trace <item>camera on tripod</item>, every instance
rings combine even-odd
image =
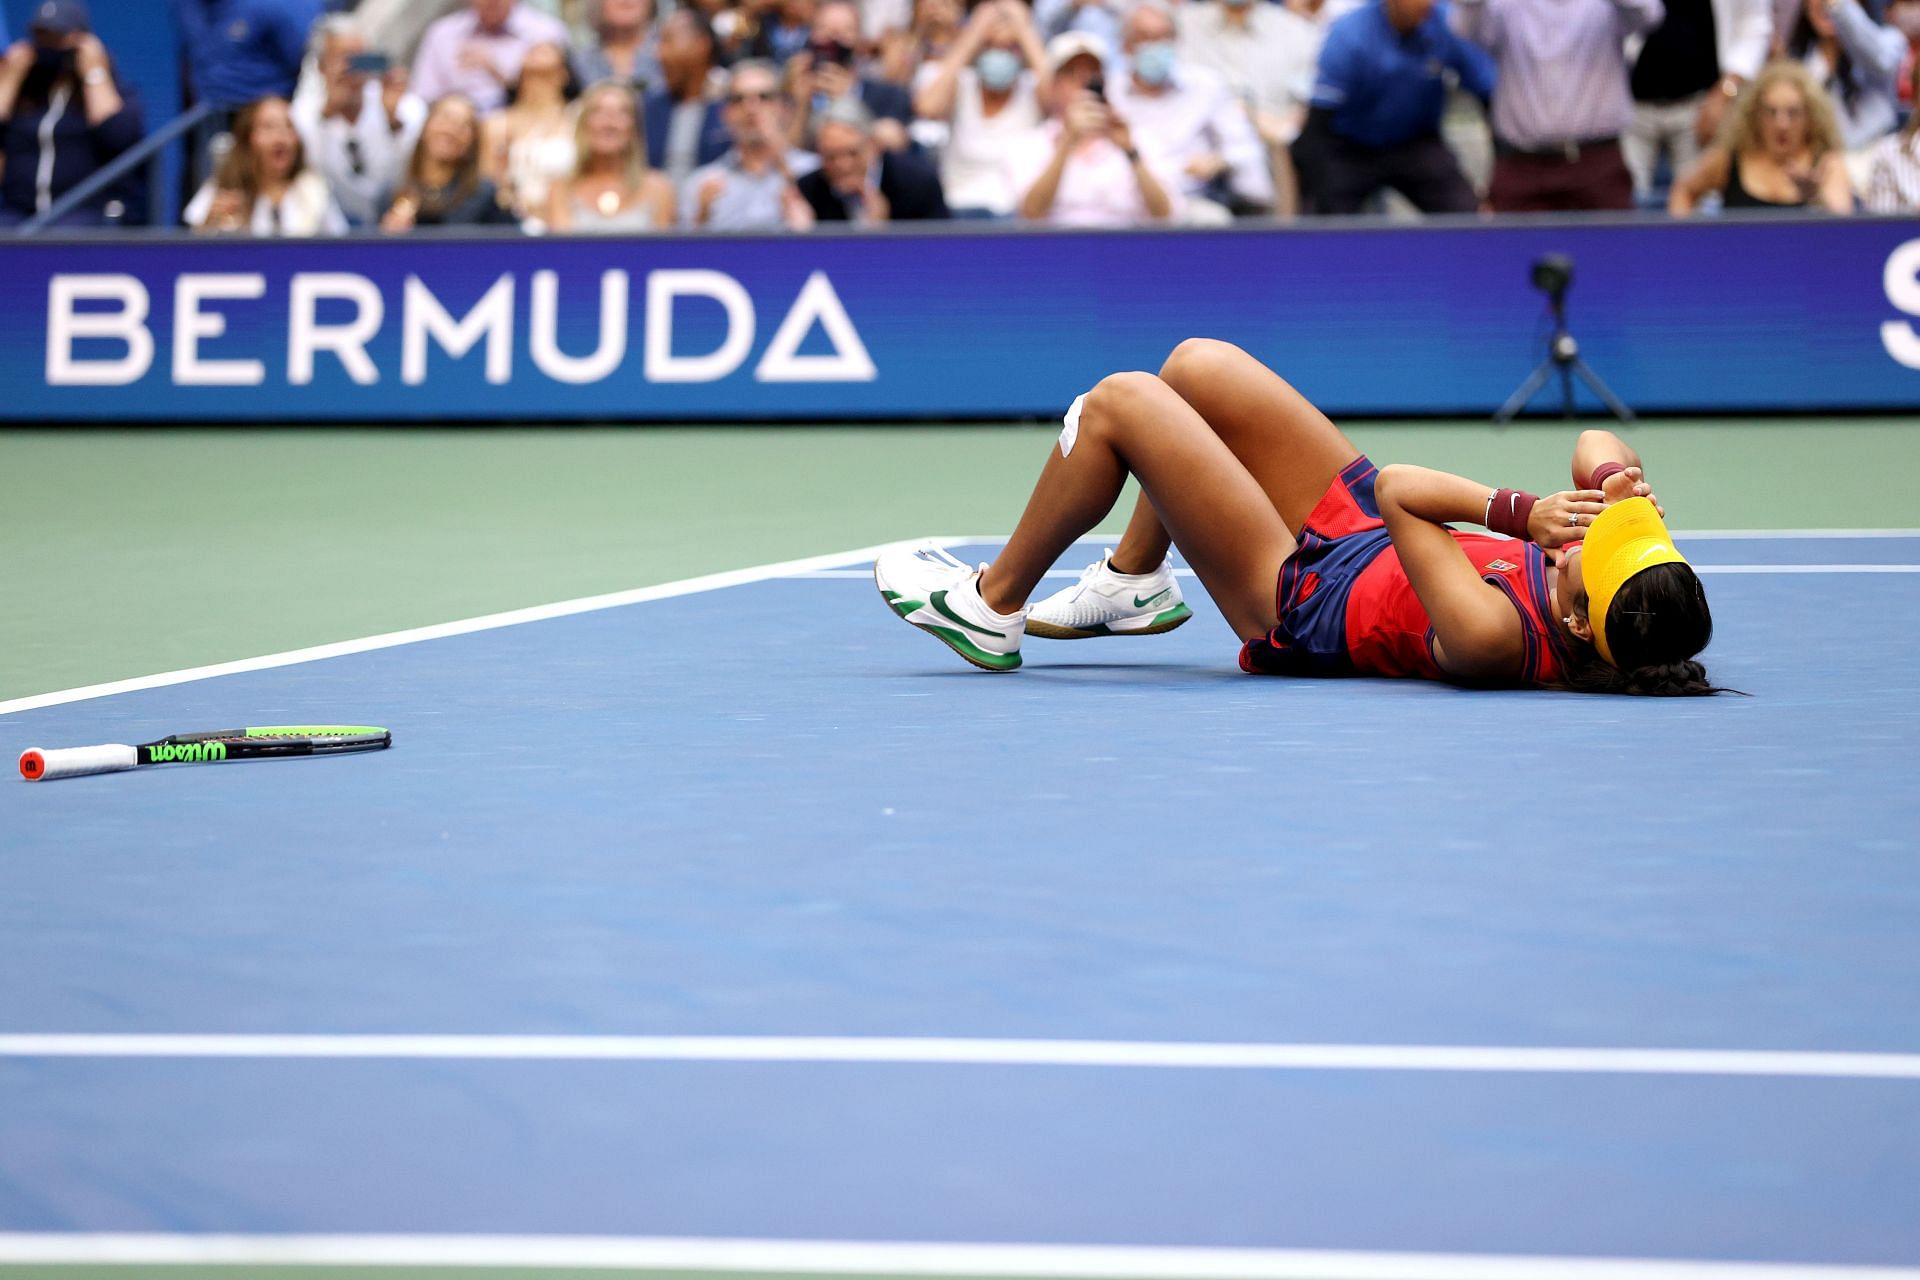
[[[1633,414],[1590,369],[1580,355],[1579,346],[1567,326],[1565,300],[1573,282],[1574,264],[1569,255],[1549,254],[1535,259],[1529,268],[1532,287],[1546,294],[1554,325],[1546,356],[1494,416],[1495,423],[1509,422],[1523,410],[1557,373],[1561,385],[1563,418],[1575,418],[1574,377],[1581,379],[1619,421],[1632,422]]]

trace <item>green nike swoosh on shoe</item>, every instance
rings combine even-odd
[[[1135,608],[1144,609],[1172,594],[1170,587],[1144,598],[1136,597],[1133,602]]]

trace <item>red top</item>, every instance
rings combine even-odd
[[[1353,583],[1346,607],[1346,639],[1349,658],[1358,673],[1384,676],[1447,679],[1432,656],[1433,624],[1406,574],[1396,550],[1389,544],[1363,569]],[[1552,684],[1562,679],[1566,669],[1564,644],[1552,620],[1553,603],[1547,584],[1545,555],[1535,544],[1484,534],[1449,531],[1486,581],[1505,592],[1522,621],[1525,649],[1519,680],[1529,684]]]

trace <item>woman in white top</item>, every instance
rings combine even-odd
[[[592,88],[581,101],[575,130],[576,176],[553,185],[545,214],[546,226],[555,232],[614,233],[670,227],[674,220],[675,194],[671,181],[648,164],[640,114],[641,106],[631,86],[609,81]]]
[[[1057,119],[1021,139],[1012,160],[1021,217],[1031,221],[1074,227],[1124,227],[1175,219],[1181,210],[1180,190],[1171,172],[1137,148],[1127,122],[1110,107],[1103,94],[1102,40],[1085,32],[1069,31],[1051,40],[1048,50],[1054,73],[1052,100]]]
[[[307,166],[304,148],[293,124],[287,100],[268,96],[239,111],[232,127],[233,143],[215,174],[189,204],[183,220],[198,232],[241,233],[272,237],[297,237],[345,234],[348,225],[323,176]]]
[[[568,110],[574,84],[566,51],[556,43],[535,44],[526,54],[510,105],[487,120],[483,151],[483,174],[501,190],[517,217],[536,217],[545,210],[552,185],[570,175],[574,166],[573,119]]]
[[[1021,197],[1010,163],[1020,139],[1044,123],[1040,100],[1051,88],[1051,70],[1026,5],[1019,0],[988,0],[975,9],[958,39],[940,60],[922,69],[914,97],[915,114],[924,120],[950,120],[952,133],[941,155],[941,180],[955,217],[1011,216]]]

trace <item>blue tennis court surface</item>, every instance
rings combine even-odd
[[[1198,1275],[1357,1275],[1570,1274],[1568,1258],[1620,1259],[1619,1275],[1663,1274],[1660,1259],[1920,1268],[1920,794],[1911,781],[1920,735],[1920,536],[1684,538],[1716,609],[1712,676],[1754,696],[1668,702],[1239,675],[1233,638],[1195,587],[1196,622],[1152,641],[1030,642],[1018,676],[980,674],[885,610],[861,564],[0,716],[0,750],[122,741],[249,723],[384,723],[396,745],[381,755],[141,772],[8,789],[0,882],[0,1261],[287,1260],[273,1242],[297,1237],[331,1260],[506,1261],[610,1261],[781,1270],[727,1242],[838,1242],[831,1266],[789,1248],[786,1269]],[[1055,1246],[995,1262],[980,1245]]]

